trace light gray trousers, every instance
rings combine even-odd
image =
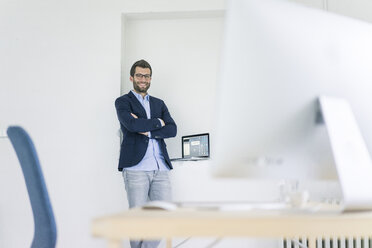
[[[168,171],[145,171],[123,170],[123,175],[128,202],[130,208],[141,206],[145,204],[146,202],[159,200],[164,201],[171,201],[171,186],[168,174]],[[159,240],[149,241],[138,241],[131,240],[130,242],[131,248],[157,248],[160,242]]]

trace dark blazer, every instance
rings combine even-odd
[[[143,158],[146,152],[148,146],[149,138],[144,135],[138,133],[151,131],[151,138],[158,140],[160,149],[169,168],[173,168],[171,164],[164,140],[164,138],[175,137],[177,132],[177,127],[168,110],[164,102],[160,99],[150,96],[149,99],[150,103],[151,119],[147,119],[146,111],[133,93],[130,90],[130,92],[116,99],[115,106],[123,135],[123,139],[120,150],[120,154],[118,170],[121,171],[125,168],[133,166],[139,163]],[[161,124],[158,118],[164,120],[165,126],[161,128]],[[131,113],[135,114],[138,118],[131,117]]]

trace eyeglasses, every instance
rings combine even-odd
[[[148,80],[149,78],[150,80],[151,76],[150,74],[143,74],[137,73],[139,74],[135,74],[135,77],[139,79],[140,79],[144,78]]]

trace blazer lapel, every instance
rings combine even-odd
[[[143,114],[144,118],[147,118],[147,115],[145,110],[141,103],[139,102],[137,98],[133,93],[131,90],[128,94],[135,106],[136,105],[142,112],[142,116]]]
[[[150,118],[153,118],[154,115],[155,105],[153,101],[153,99],[150,95],[149,97],[150,111]]]

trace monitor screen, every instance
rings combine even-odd
[[[316,123],[317,100],[320,95],[340,97],[347,100],[350,104],[368,149],[372,152],[372,66],[372,25],[365,22],[280,0],[230,0],[227,8],[224,41],[221,62],[221,70],[218,85],[217,99],[216,136],[213,149],[216,175],[235,177],[313,179],[317,180],[338,179],[326,128]]]

